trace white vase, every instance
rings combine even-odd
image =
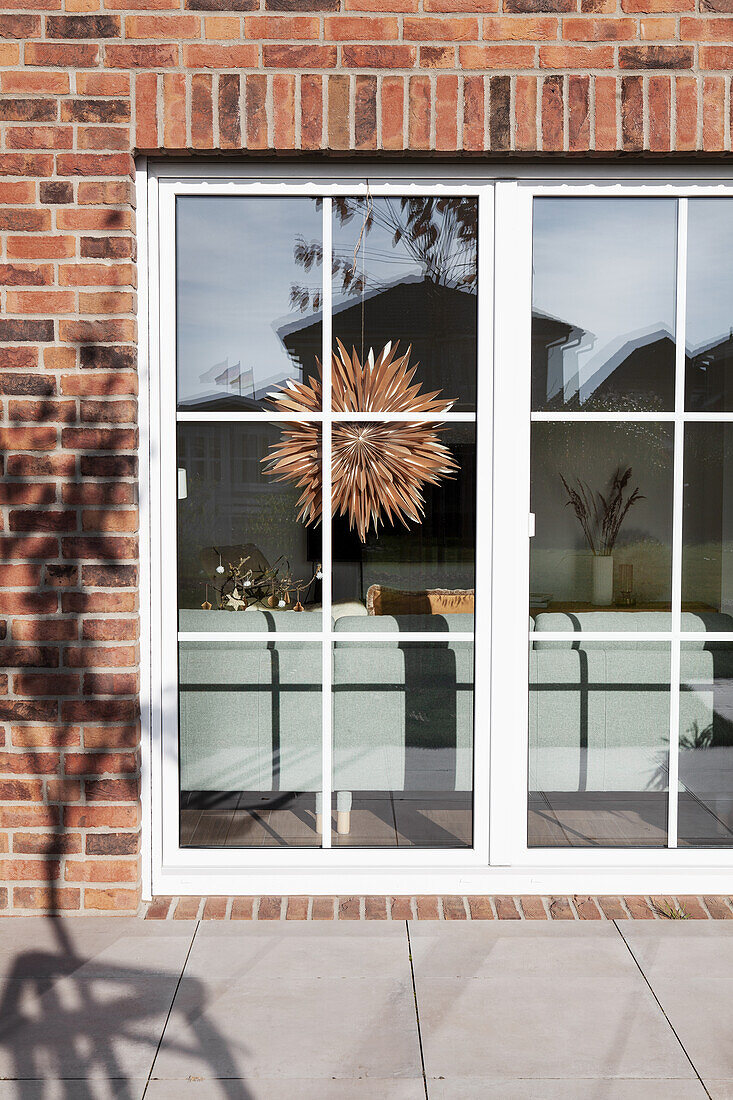
[[[602,556],[594,554],[592,562],[592,605],[597,606],[608,606],[612,604],[613,598],[613,557],[609,555]]]

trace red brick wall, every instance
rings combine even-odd
[[[0,17],[0,429],[4,458],[0,509],[0,908],[15,912],[46,908],[132,910],[139,900],[138,717],[139,657],[136,482],[136,276],[132,153],[136,151],[362,151],[470,153],[717,153],[730,150],[733,0],[9,0]]]

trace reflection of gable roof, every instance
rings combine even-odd
[[[411,275],[379,286],[361,293],[355,293],[334,304],[331,311],[334,318],[347,313],[351,310],[360,310],[363,303],[372,302],[375,298],[392,299],[402,294],[407,297],[417,297],[428,289],[432,293],[454,301],[464,300],[472,303],[471,309],[475,306],[476,296],[475,291],[443,286],[429,281],[418,275]],[[280,318],[273,322],[272,327],[278,337],[286,344],[288,337],[304,332],[322,323],[323,314],[321,309],[306,316],[301,315]]]
[[[585,399],[593,393],[620,367],[635,353],[646,347],[668,340],[674,343],[674,337],[667,327],[657,325],[621,335],[603,347],[585,367],[586,381],[580,384],[582,399]]]
[[[686,351],[686,355],[691,358],[696,358],[702,355],[712,355],[716,352],[726,350],[733,340],[733,330],[728,331],[712,340],[706,340],[701,344],[694,348],[687,347]]]
[[[557,340],[576,341],[584,335],[593,340],[594,334],[587,330],[568,321],[562,320],[533,306],[532,313],[533,335],[545,336],[554,331],[558,332]],[[538,329],[543,330],[538,333]]]

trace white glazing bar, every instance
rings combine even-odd
[[[684,486],[683,477],[685,379],[687,251],[687,228],[688,200],[681,197],[678,201],[675,348],[675,416],[673,472],[672,581],[672,632],[670,706],[668,828],[668,848],[677,848],[679,783],[680,666],[682,593],[682,532]]]
[[[332,369],[331,358],[332,336],[332,199],[327,197],[322,199],[322,306],[322,410],[325,414],[322,424],[321,442],[322,494],[321,528],[322,536],[322,628],[322,772],[321,843],[323,848],[331,849],[332,767],[332,648],[330,631],[332,607],[332,525],[331,521],[332,475],[331,451],[332,447]]]
[[[263,407],[262,411],[232,412],[178,412],[176,418],[178,422],[254,422],[271,421],[275,422],[292,421],[296,415],[299,421],[321,422],[327,418],[335,422],[400,422],[441,423],[445,422],[466,423],[476,423],[476,412],[447,412],[443,414],[411,412],[381,412],[377,411],[357,412],[352,411],[327,413],[321,412],[277,412]]]
[[[475,635],[471,632],[459,632],[413,631],[409,632],[391,631],[358,632],[352,631],[324,631],[328,636],[330,642],[346,642],[362,644],[393,641],[398,643],[407,642],[473,642]],[[286,642],[310,642],[314,644],[320,644],[322,635],[320,631],[306,632],[265,631],[253,632],[178,632],[178,640],[184,642],[271,642],[276,641],[280,644]]]

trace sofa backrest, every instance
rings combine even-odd
[[[537,635],[550,632],[560,633],[571,632],[651,632],[670,631],[672,627],[672,616],[670,612],[643,611],[613,611],[604,612],[590,612],[564,613],[550,612],[538,614],[535,618],[533,647],[538,649],[549,648],[584,648],[584,644],[576,638],[565,641],[542,641]],[[718,613],[702,614],[683,612],[681,616],[681,631],[698,634],[700,638],[686,640],[685,645],[689,648],[704,649],[706,642],[705,635],[712,631],[733,630],[733,616]],[[668,646],[666,641],[641,641],[620,640],[616,642],[588,643],[607,647],[650,650]]]

